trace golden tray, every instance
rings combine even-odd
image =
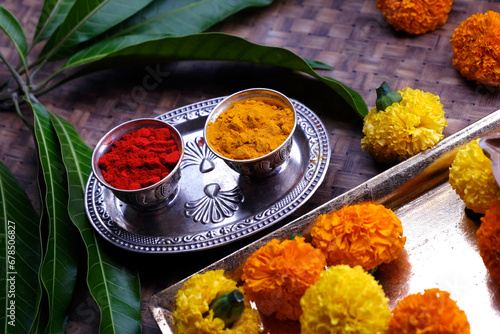
[[[382,285],[390,302],[390,309],[394,308],[400,300],[410,294],[421,292],[425,289],[438,288],[449,292],[451,297],[466,314],[473,334],[499,333],[500,327],[500,282],[495,282],[490,276],[479,253],[476,235],[480,222],[479,217],[468,216],[463,202],[448,183],[448,171],[457,151],[470,141],[500,129],[500,109],[443,140],[433,148],[400,163],[354,188],[258,240],[199,271],[199,273],[216,269],[224,269],[227,274],[237,276],[239,268],[252,253],[273,238],[284,239],[296,232],[306,236],[318,215],[334,211],[346,205],[369,201],[382,204],[392,209],[402,222],[406,242],[404,250],[400,257],[389,264],[380,265],[374,276]],[[171,314],[175,302],[174,297],[187,278],[156,294],[149,300],[148,305],[162,333],[173,333],[173,320]]]

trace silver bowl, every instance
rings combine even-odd
[[[254,177],[265,177],[278,172],[289,157],[292,149],[293,137],[297,123],[297,114],[292,103],[286,96],[279,92],[274,90],[262,88],[253,88],[237,92],[227,97],[215,106],[209,115],[206,121],[203,134],[208,147],[216,156],[220,158],[233,170],[241,174]],[[229,108],[234,101],[241,101],[249,98],[263,101],[277,105],[283,108],[290,108],[294,114],[294,122],[292,130],[289,135],[282,144],[272,151],[258,158],[243,160],[237,160],[226,157],[222,155],[213,148],[210,142],[207,138],[207,128],[209,123],[213,122],[225,111]]]
[[[126,122],[114,128],[101,138],[94,149],[91,162],[93,172],[98,181],[107,188],[120,200],[136,209],[141,210],[159,208],[169,203],[176,195],[181,174],[180,164],[184,154],[184,143],[181,135],[176,128],[162,121],[156,119],[142,118]],[[173,170],[165,178],[150,186],[135,190],[127,190],[115,188],[107,182],[105,180],[101,169],[98,165],[99,158],[109,151],[113,143],[119,140],[126,134],[144,127],[157,128],[168,128],[178,148],[180,154],[180,158]]]

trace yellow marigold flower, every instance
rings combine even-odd
[[[453,55],[452,62],[455,67],[466,79],[475,81],[479,84],[485,84],[495,86],[500,86],[500,14],[492,11],[487,11],[485,14],[480,13],[473,15],[461,23],[455,30],[450,41],[452,45]]]
[[[296,236],[294,240],[285,240],[281,242],[277,239],[273,239],[249,257],[243,267],[242,279],[244,282],[243,286],[249,298],[255,302],[260,312],[268,317],[274,313],[277,319],[283,319],[298,320],[302,312],[299,301],[306,289],[318,279],[320,274],[326,268],[326,262],[324,255],[301,237]]]
[[[450,167],[449,178],[449,182],[452,187],[464,202],[467,208],[472,210],[477,213],[485,213],[493,199],[500,199],[500,188],[496,182],[492,170],[491,161],[484,153],[479,144],[479,139],[470,142],[463,148],[458,151]]]
[[[386,333],[391,316],[387,298],[381,285],[368,273],[359,266],[353,268],[345,265],[337,265],[329,268],[321,274],[321,278],[307,290],[300,301],[303,311],[300,321],[302,334],[333,333],[343,334],[368,333]]]
[[[392,210],[388,209],[383,206],[370,203],[363,203],[355,205],[346,206],[339,210],[328,214],[320,215],[311,230],[312,243],[326,255],[328,265],[346,264],[352,266],[360,265],[367,270],[372,269],[383,263],[389,263],[400,254],[404,246],[406,239],[403,235],[402,223]]]
[[[402,96],[402,101],[394,103],[381,112],[374,106],[365,117],[363,129],[364,137],[361,141],[362,149],[380,162],[393,162],[400,158],[405,159],[432,147],[444,137],[443,132],[444,126],[448,125],[444,115],[443,107],[438,96],[416,89],[406,88],[397,92]]]
[[[452,4],[453,0],[376,0],[376,8],[382,12],[385,20],[397,30],[402,30],[412,34],[422,34],[431,31],[444,24],[447,20]]]
[[[450,298],[448,292],[437,289],[426,289],[423,294],[419,293],[410,295],[400,301],[393,311],[393,315],[389,323],[389,334],[399,334],[403,333],[410,334],[428,333],[437,334],[463,334],[470,333],[470,326],[466,316],[465,312],[459,309],[455,301]]]
[[[231,279],[225,278],[223,270],[215,270],[200,274],[196,274],[186,281],[182,288],[177,293],[175,299],[176,304],[173,314],[175,329],[175,333],[198,334],[202,334],[206,333],[215,334],[219,333],[224,334],[235,334],[260,333],[260,317],[257,310],[251,308],[249,301],[245,297],[245,307],[239,319],[229,328],[225,328],[225,324],[223,320],[219,318],[214,318],[213,312],[208,305],[219,295],[225,292],[232,291],[237,288],[237,282]],[[243,288],[238,289],[243,292]]]
[[[481,218],[481,224],[477,232],[478,243],[481,257],[491,276],[495,279],[500,282],[500,200],[493,200],[484,217]]]

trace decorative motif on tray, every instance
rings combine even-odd
[[[207,116],[216,104],[222,100],[219,98],[214,98],[194,104],[186,106],[182,108],[177,109],[168,113],[168,123],[175,125],[191,120]],[[167,116],[163,115],[157,118],[163,121],[167,121]]]
[[[309,120],[302,116],[299,112],[298,117],[297,123],[305,134],[309,137],[310,161],[305,172],[304,180],[310,181],[314,176],[317,167],[321,158],[320,153],[322,149],[321,145],[321,141],[324,141],[324,138],[319,138],[318,133],[318,128],[321,128],[322,126],[318,119]],[[307,110],[304,106],[296,105],[295,108],[301,112],[307,115]],[[313,123],[312,125],[311,120]]]
[[[211,171],[216,167],[213,161],[217,158],[209,149],[205,142],[204,137],[196,137],[194,141],[187,142],[185,150],[184,157],[181,163],[181,168],[183,169],[186,167],[199,164],[200,172],[203,173],[207,173]]]
[[[97,182],[95,184],[95,189],[96,212],[106,227],[110,229],[115,235],[120,236],[122,231],[113,220],[110,216],[109,212],[105,206],[104,193],[104,187]]]
[[[212,183],[205,186],[204,191],[206,196],[194,201],[189,201],[184,204],[186,217],[192,217],[195,222],[200,222],[204,224],[213,223],[220,223],[226,218],[233,216],[235,212],[240,208],[240,204],[243,200],[243,195],[240,189],[236,187],[228,191],[221,191],[220,185],[216,183]]]

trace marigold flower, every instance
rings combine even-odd
[[[328,265],[346,264],[352,266],[360,265],[366,270],[372,269],[383,263],[389,263],[400,254],[407,238],[403,236],[403,229],[400,221],[393,211],[382,206],[370,203],[363,203],[355,205],[346,206],[337,211],[319,216],[311,231],[312,243],[326,255]]]
[[[413,294],[406,297],[400,301],[393,311],[393,315],[389,323],[389,334],[399,334],[403,333],[410,334],[426,333],[441,334],[461,334],[470,333],[470,326],[466,316],[465,312],[459,309],[455,301],[450,298],[448,292],[437,289],[426,289],[423,294]]]
[[[214,318],[213,310],[210,309],[209,305],[217,296],[225,292],[232,291],[237,288],[237,282],[224,276],[224,270],[215,270],[200,274],[196,274],[186,281],[182,288],[177,293],[175,299],[176,304],[173,314],[174,322],[176,333],[197,334],[209,333],[212,334],[235,334],[260,333],[260,317],[257,310],[251,308],[249,301],[245,297],[245,307],[239,319],[229,328],[225,328],[225,324],[223,320],[219,318]],[[243,292],[243,288],[238,288]]]
[[[388,306],[388,299],[385,295],[382,286],[368,273],[359,266],[353,268],[346,265],[331,266],[321,274],[321,278],[306,291],[300,302],[304,313],[300,318],[302,334],[333,333],[386,333],[391,316],[390,310]]]
[[[453,55],[452,62],[455,67],[466,79],[476,81],[475,83],[496,86],[500,86],[500,14],[493,11],[488,11],[484,14],[480,13],[473,15],[461,23],[454,31],[450,41],[452,45]]]
[[[438,96],[416,89],[406,88],[398,92],[402,98],[401,102],[394,103],[383,111],[379,111],[374,106],[365,117],[363,129],[364,137],[361,141],[362,149],[380,162],[393,162],[400,158],[405,159],[432,147],[444,137],[443,132],[444,126],[448,125],[444,115],[443,107]]]
[[[496,182],[492,170],[491,161],[484,153],[479,144],[479,138],[470,142],[463,148],[458,151],[450,167],[449,176],[449,182],[452,187],[464,202],[467,208],[472,210],[477,213],[485,213],[493,199],[500,199],[500,188]]]
[[[326,261],[324,255],[310,244],[305,242],[303,237],[295,237],[295,240],[285,240],[281,242],[277,239],[273,239],[249,257],[243,267],[242,279],[244,282],[243,286],[249,298],[255,302],[260,312],[267,316],[275,313],[276,319],[283,319],[298,320],[302,312],[299,301],[306,289],[318,279],[320,274],[326,268]]]
[[[481,219],[481,224],[477,232],[478,244],[481,256],[485,265],[489,271],[490,275],[495,279],[500,282],[500,200],[493,200],[485,215]]]
[[[453,0],[376,0],[376,8],[382,12],[385,20],[397,30],[402,30],[412,34],[422,34],[431,31],[444,24],[447,20],[452,4]]]

